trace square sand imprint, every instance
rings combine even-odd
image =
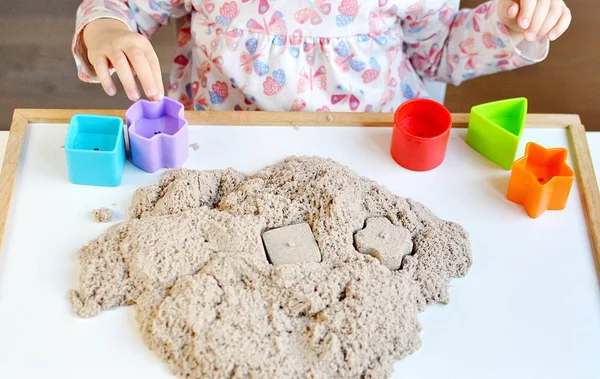
[[[320,262],[321,258],[321,254],[316,242],[310,226],[306,223],[302,223],[271,230],[263,233],[263,239],[270,261],[275,265],[292,264],[296,264],[312,262]]]

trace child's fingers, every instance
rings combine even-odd
[[[519,13],[519,4],[513,0],[498,0],[498,9],[500,18],[504,24],[512,29],[518,28],[517,17]]]
[[[162,79],[162,74],[160,66],[159,60],[153,48],[150,48],[145,52],[147,60],[151,70],[154,77],[155,82],[157,86],[157,95],[154,97],[159,101],[164,95],[164,87]]]
[[[148,62],[146,56],[142,50],[136,47],[133,47],[128,49],[126,53],[128,58],[132,65],[145,93],[149,99],[153,98],[157,95],[158,91],[152,71]]]
[[[560,37],[567,29],[571,23],[572,17],[570,10],[565,6],[563,6],[563,11],[561,16],[556,25],[552,28],[548,34],[548,38],[553,41]]]
[[[530,28],[529,27],[536,8],[537,0],[520,0],[520,11],[518,21],[519,26],[524,29]]]
[[[561,16],[563,12],[563,8],[562,1],[553,1],[547,16],[544,22],[540,28],[537,34],[537,39],[547,35],[552,28],[556,25]]]
[[[116,89],[111,77],[108,66],[106,56],[99,56],[93,60],[95,62],[91,62],[93,66],[97,76],[105,92],[110,96],[114,96],[116,93]]]
[[[517,16],[519,12],[519,8],[520,9],[518,4],[513,2],[509,2],[507,6],[506,12],[507,16],[511,19],[515,19]]]
[[[132,101],[137,101],[140,97],[139,91],[138,91],[133,74],[131,70],[129,62],[126,56],[123,52],[119,52],[112,56],[109,57],[126,92],[128,97]]]
[[[525,37],[527,40],[533,42],[535,40],[540,29],[547,17],[550,9],[551,0],[538,0],[531,21],[530,26],[526,32]]]

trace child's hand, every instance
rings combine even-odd
[[[524,39],[531,42],[546,36],[549,40],[554,41],[566,31],[572,19],[570,10],[563,0],[498,0],[498,10],[500,19],[508,29],[514,42],[517,44]]]
[[[87,56],[96,73],[106,93],[110,96],[116,95],[116,88],[109,72],[109,68],[115,68],[118,76],[121,81],[129,99],[136,102],[140,96],[135,80],[134,75],[138,77],[145,93],[150,100],[160,100],[164,95],[164,91],[159,60],[149,40],[140,34],[130,31],[126,25],[119,21],[112,19],[97,19],[88,24],[85,28],[83,34],[83,40],[87,50]]]

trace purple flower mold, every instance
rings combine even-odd
[[[166,97],[159,101],[140,100],[131,105],[126,114],[129,144],[132,163],[137,167],[152,174],[162,168],[173,168],[181,166],[187,159],[189,154],[188,143],[188,123],[184,116],[184,108],[182,104],[172,99]]]

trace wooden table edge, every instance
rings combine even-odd
[[[2,169],[0,173],[0,258],[2,254],[7,226],[8,222],[8,216],[10,212],[10,207],[17,178],[19,165],[21,159],[26,130],[30,121],[19,112],[15,111],[13,117],[7,143]]]
[[[202,125],[261,126],[355,126],[388,127],[393,126],[393,113],[360,113],[344,112],[336,113],[314,112],[247,112],[225,111],[186,111],[185,116],[190,124]],[[91,114],[115,116],[125,119],[125,110],[119,109],[16,109],[15,114],[19,114],[31,123],[68,123],[71,117],[76,114]],[[565,127],[569,125],[581,124],[580,116],[572,114],[529,114],[526,121],[527,127]],[[470,116],[468,113],[452,113],[453,128],[467,128]]]
[[[600,280],[600,194],[588,142],[587,140],[585,127],[580,124],[568,125],[568,134],[570,142],[572,146],[572,157],[575,168],[575,173],[578,183],[587,224],[597,275]]]

